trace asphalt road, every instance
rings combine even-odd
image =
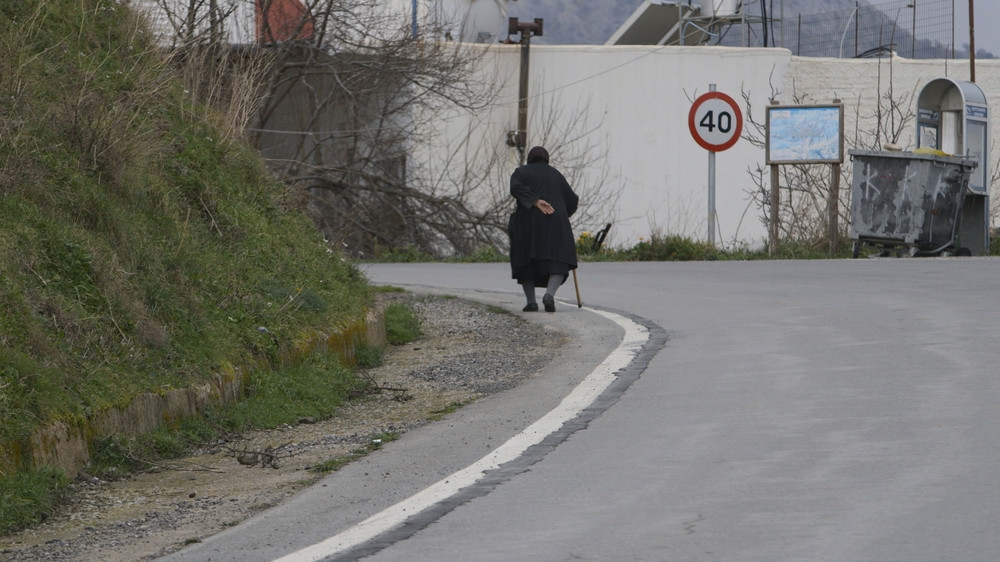
[[[862,561],[990,561],[1000,557],[1000,348],[995,344],[1000,326],[1000,261],[988,258],[688,263],[584,263],[577,274],[584,308],[577,308],[572,280],[559,291],[556,314],[532,313],[536,320],[570,332],[576,339],[544,375],[504,395],[466,408],[448,422],[402,440],[331,477],[290,503],[170,558],[177,560],[282,560],[345,559],[427,561],[453,560]],[[491,482],[432,498],[405,524],[344,551],[315,549],[353,531],[357,522],[392,512],[392,506],[436,482],[446,481],[553,409],[608,357],[619,354],[630,323],[641,328],[645,343],[591,408],[584,410],[585,423],[558,436],[544,450],[528,449],[521,467]],[[504,264],[409,264],[366,267],[373,282],[446,292],[520,310],[522,296]],[[402,487],[376,471],[412,475]]]

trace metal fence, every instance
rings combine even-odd
[[[741,19],[720,30],[714,40],[714,44],[730,46],[767,46],[784,47],[801,56],[844,58],[885,56],[892,52],[900,56],[919,59],[968,58],[968,22],[955,21],[954,0],[901,0],[873,3],[857,1],[853,9],[816,13],[794,13],[778,0],[750,0],[743,3]],[[989,53],[976,53],[979,58],[995,58]]]

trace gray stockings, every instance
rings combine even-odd
[[[557,290],[565,280],[565,276],[558,274],[549,275],[549,278],[545,293],[554,297]],[[535,293],[535,288],[533,284],[529,283],[523,283],[522,287],[528,304],[537,303]]]

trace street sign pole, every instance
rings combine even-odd
[[[716,152],[709,152],[708,159],[709,166],[708,175],[708,241],[710,245],[715,246],[715,199],[716,165]]]
[[[708,243],[713,246],[715,245],[715,201],[716,179],[716,151],[709,151],[708,156]],[[709,92],[716,92],[716,84],[712,82],[709,86]]]
[[[742,129],[742,114],[737,103],[729,96],[716,90],[716,84],[712,83],[709,87],[710,91],[695,100],[689,112],[688,123],[690,131],[695,141],[709,152],[708,159],[708,242],[715,245],[716,217],[716,152],[726,150],[731,147],[739,140]]]

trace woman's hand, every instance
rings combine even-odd
[[[554,209],[551,204],[544,200],[539,199],[535,202],[534,206],[538,208],[542,213],[546,215],[550,215],[554,213]]]

